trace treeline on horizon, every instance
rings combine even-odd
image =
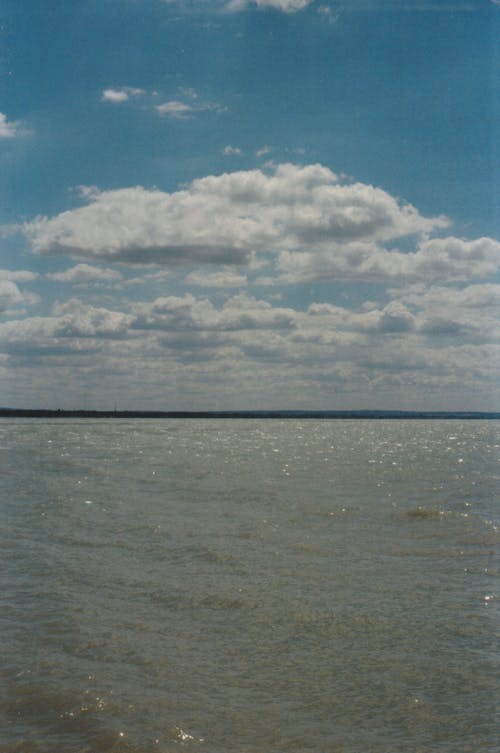
[[[123,418],[127,419],[140,418],[174,419],[178,418],[187,419],[191,418],[252,419],[292,419],[296,418],[305,419],[309,418],[318,419],[467,419],[500,419],[500,412],[460,411],[416,411],[394,410],[239,410],[191,411],[82,410],[0,408],[0,417],[43,418]]]

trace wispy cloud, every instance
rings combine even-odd
[[[208,111],[222,111],[225,109],[217,103],[196,101],[192,103],[178,100],[170,100],[156,106],[155,109],[161,116],[165,116],[180,120],[188,119],[201,112]]]
[[[160,115],[167,116],[177,119],[185,119],[191,116],[200,109],[198,106],[194,106],[190,104],[176,100],[171,100],[159,105],[155,108]]]
[[[363,11],[372,12],[383,11],[417,13],[423,12],[440,13],[458,13],[462,12],[469,13],[480,10],[485,5],[479,0],[452,0],[449,2],[438,0],[409,0],[405,1],[399,0],[352,0],[348,5],[339,4],[338,9],[343,12],[356,11]],[[491,2],[498,2],[498,0],[491,0]]]
[[[265,145],[258,149],[257,149],[255,153],[256,157],[260,158],[269,154],[272,150],[271,146]]]
[[[234,147],[230,145],[228,145],[224,147],[223,151],[223,155],[226,156],[241,156],[242,154],[242,150],[238,147]]]
[[[101,101],[112,104],[118,105],[140,99],[141,107],[146,110],[155,110],[159,115],[178,120],[190,119],[200,112],[209,111],[225,111],[224,107],[214,102],[201,100],[195,89],[190,87],[179,87],[178,92],[179,98],[169,99],[160,104],[156,104],[160,95],[157,91],[149,91],[144,89],[127,86],[104,89],[101,95]]]
[[[313,2],[313,0],[231,0],[227,6],[228,10],[233,11],[238,11],[253,5],[260,9],[272,9],[284,12],[285,13],[294,13],[305,8]]]

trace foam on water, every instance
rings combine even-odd
[[[498,434],[495,422],[313,421],[4,421],[0,421],[1,524],[5,532],[0,584],[4,685],[1,753],[169,753],[181,749],[210,753],[474,753],[500,749],[494,723],[498,693],[498,472]]]

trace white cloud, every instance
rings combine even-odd
[[[428,289],[421,285],[401,291],[393,291],[404,305],[410,306],[416,310],[416,325],[419,332],[432,336],[460,337],[464,341],[472,340],[476,342],[500,340],[500,320],[499,316],[500,296],[500,284],[478,284],[467,286],[462,289],[439,286],[433,286]]]
[[[54,305],[51,316],[31,317],[0,323],[0,342],[8,353],[14,349],[17,352],[32,351],[37,348],[41,348],[43,353],[52,352],[56,353],[60,351],[59,340],[71,340],[76,341],[81,338],[121,338],[127,334],[133,317],[124,313],[90,306],[77,299],[71,299],[64,303]],[[69,348],[76,351],[80,349],[77,341]],[[67,344],[62,348],[68,348]]]
[[[259,158],[268,154],[272,151],[271,147],[267,145],[264,145],[255,152],[255,156]]]
[[[173,296],[158,298],[151,304],[137,304],[134,308],[136,316],[132,325],[136,329],[144,329],[202,331],[210,331],[227,332],[251,329],[290,329],[295,325],[297,314],[293,309],[273,307],[270,303],[241,294],[230,298],[219,311],[208,299],[197,299],[189,293],[182,297]]]
[[[136,277],[124,279],[117,287],[135,286],[152,284],[155,285],[163,285],[167,280],[170,274],[168,270],[163,269],[155,272],[148,272]]]
[[[132,97],[136,97],[146,93],[143,89],[128,87],[125,86],[118,89],[114,89],[110,88],[103,90],[102,96],[102,100],[105,101],[116,104],[122,103],[128,101]]]
[[[54,336],[59,337],[122,337],[127,333],[132,320],[131,316],[121,312],[91,306],[86,304],[78,299],[71,299],[63,303],[53,305]]]
[[[180,120],[188,119],[198,113],[206,111],[223,111],[224,108],[216,103],[210,102],[198,102],[196,94],[196,99],[192,104],[177,100],[171,100],[159,105],[155,107],[156,111],[162,116],[166,116]]]
[[[304,253],[285,251],[281,252],[278,262],[279,281],[287,283],[332,279],[397,280],[458,281],[473,278],[482,278],[494,274],[500,267],[500,242],[490,238],[482,238],[470,241],[452,237],[422,241],[415,252],[404,253],[396,250],[388,250],[373,242],[360,242],[337,244]],[[268,285],[273,280],[267,280]]]
[[[15,283],[9,280],[0,280],[0,312],[3,312],[11,306],[24,302],[24,297]]]
[[[198,107],[176,100],[168,101],[160,105],[155,108],[159,114],[169,116],[175,119],[184,119],[190,116],[197,111]]]
[[[30,282],[38,278],[38,273],[26,270],[12,270],[0,269],[0,281],[5,280],[9,280],[15,282]]]
[[[430,279],[436,278],[452,280],[468,279],[471,273],[477,277],[484,277],[494,274],[500,266],[500,243],[493,239],[485,237],[469,241],[453,237],[431,239],[421,243],[415,256],[415,269],[417,276]]]
[[[0,313],[5,316],[18,316],[22,315],[22,311],[17,308],[21,305],[33,305],[39,302],[39,296],[33,293],[20,290],[16,283],[33,282],[38,276],[37,274],[26,270],[8,270],[0,269]],[[11,310],[11,307],[16,307]]]
[[[116,270],[108,269],[97,267],[83,263],[81,263],[62,272],[49,273],[45,276],[49,279],[61,282],[76,284],[84,284],[92,282],[114,282],[122,280],[122,276],[120,272]]]
[[[279,255],[279,271],[284,282],[314,279],[319,275],[359,278],[379,276],[395,279],[394,265],[405,275],[406,255],[381,248],[378,244],[415,234],[424,235],[449,225],[445,217],[425,218],[412,206],[399,201],[383,190],[363,183],[343,184],[331,170],[320,165],[298,166],[284,163],[268,175],[260,170],[242,171],[197,179],[180,191],[169,193],[140,187],[89,193],[86,206],[49,218],[37,218],[23,227],[36,253],[52,253],[103,260],[136,263],[178,264],[207,263],[232,264],[249,263],[259,251]],[[430,265],[424,246],[422,263]]]
[[[401,302],[391,301],[382,309],[377,308],[372,310],[359,313],[335,305],[324,303],[316,303],[311,305],[307,311],[306,328],[320,329],[318,331],[332,330],[345,332],[372,333],[388,333],[409,332],[415,329],[415,318],[407,308]]]
[[[500,306],[500,284],[490,283],[468,285],[463,288],[448,287],[432,285],[428,288],[421,284],[410,287],[406,289],[389,291],[398,296],[408,304],[421,308],[433,307],[447,310],[451,307],[455,309],[485,308],[495,310]]]
[[[195,271],[189,274],[185,279],[186,283],[200,287],[219,288],[227,288],[242,287],[247,285],[247,278],[241,274],[228,267],[225,267],[219,271],[213,272],[199,271]]]
[[[0,139],[5,138],[14,138],[24,133],[21,122],[19,121],[8,121],[7,116],[3,113],[0,112]]]
[[[188,294],[164,296],[150,302],[116,305],[111,309],[74,299],[54,305],[50,315],[0,323],[0,351],[11,360],[8,374],[14,386],[22,379],[29,386],[35,362],[44,378],[50,377],[50,363],[58,368],[53,377],[62,397],[81,376],[93,373],[100,394],[108,388],[110,396],[116,392],[118,377],[122,394],[135,395],[136,405],[144,407],[143,399],[157,399],[156,405],[163,405],[167,393],[179,406],[179,399],[204,406],[204,396],[222,399],[227,408],[232,393],[236,406],[254,404],[262,406],[262,399],[300,407],[308,406],[311,394],[333,403],[336,391],[350,393],[367,407],[384,394],[390,406],[394,388],[422,396],[420,407],[428,406],[433,391],[439,408],[443,389],[456,391],[458,401],[466,389],[481,402],[497,383],[500,334],[489,330],[488,307],[479,305],[482,292],[493,301],[498,295],[497,286],[468,286],[461,291],[443,287],[427,290],[421,285],[399,291],[400,296],[383,305],[372,302],[353,310],[333,303],[319,302],[302,311],[245,295],[234,295],[222,304]],[[444,305],[437,306],[440,290]],[[460,307],[460,301],[468,301],[469,306]],[[455,311],[448,305],[454,300]],[[424,296],[418,299],[419,287]],[[117,310],[127,305],[128,311]]]
[[[303,9],[310,5],[313,0],[231,0],[227,6],[229,10],[235,11],[242,10],[249,5],[254,5],[260,9],[273,9],[288,13],[293,13]]]
[[[241,156],[242,154],[242,150],[238,147],[234,147],[230,145],[228,145],[224,147],[223,152],[224,156]]]
[[[329,6],[322,5],[317,7],[317,13],[322,16],[325,21],[331,25],[335,24],[339,17],[343,9],[340,7],[336,8]]]

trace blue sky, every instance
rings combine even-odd
[[[291,0],[244,2],[137,0],[44,0],[4,0],[0,13],[0,405],[77,408],[325,408],[500,409],[498,394],[500,233],[498,208],[498,48],[500,4],[491,0],[353,0],[345,4]]]

